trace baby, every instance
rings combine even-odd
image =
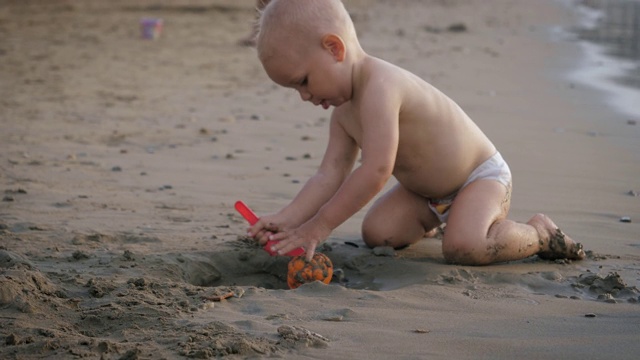
[[[255,25],[252,26],[250,33],[243,38],[238,41],[239,45],[248,46],[255,46],[256,38],[259,29],[256,23]],[[256,0],[255,8],[259,14],[269,2],[271,0]]]
[[[305,248],[307,259],[311,259],[317,247],[337,227],[369,203],[383,188],[393,174],[398,183],[374,203],[365,217],[362,226],[363,241],[370,247],[385,246],[400,248],[417,242],[427,233],[446,223],[442,243],[443,255],[449,263],[479,265],[522,259],[534,255],[547,259],[584,259],[583,247],[561,232],[551,219],[542,214],[535,215],[526,224],[507,220],[511,197],[511,174],[507,164],[490,140],[455,102],[433,86],[408,71],[366,53],[361,46],[348,12],[339,0],[271,0],[261,14],[256,46],[259,58],[268,76],[277,84],[298,91],[302,100],[332,111],[327,148],[317,173],[309,179],[291,203],[276,213],[264,216],[247,231],[263,246],[268,240],[278,240],[272,249],[282,255],[298,247]],[[360,165],[353,169],[361,151]]]

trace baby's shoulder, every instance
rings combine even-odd
[[[412,80],[408,79],[412,76],[407,71],[393,64],[380,59],[374,58],[374,60],[368,63],[363,69],[360,75],[362,76],[359,86],[362,94],[386,94],[386,96],[399,95],[403,93],[403,89],[407,88]]]
[[[372,61],[369,62],[369,66],[365,67],[365,70],[368,74],[368,78],[375,81],[378,80],[390,80],[388,81],[400,80],[406,76],[407,70],[404,69],[394,64],[378,58],[372,58]]]
[[[392,63],[376,58],[368,68],[368,86],[378,87],[382,84],[381,88],[397,92],[405,89],[414,92],[419,89],[422,92],[437,91],[434,87],[425,80],[412,72]]]

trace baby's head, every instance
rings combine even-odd
[[[320,45],[323,35],[334,34],[341,37],[346,42],[357,41],[354,27],[349,14],[340,0],[272,0],[262,12],[259,21],[259,32],[257,36],[257,44],[258,56],[262,61],[277,54],[283,45],[300,51],[306,47],[313,45]]]
[[[353,85],[352,83],[354,64],[363,52],[358,41],[354,27],[348,12],[339,0],[273,0],[267,6],[261,16],[257,42],[258,56],[267,74],[275,83],[298,91],[303,101],[307,101],[327,109],[331,106],[339,106],[352,99]]]
[[[354,54],[359,54],[362,50],[359,45],[354,26],[349,14],[340,0],[272,0],[261,14],[256,46],[259,58],[269,77],[275,82],[283,86],[293,88],[299,91],[302,99],[327,108],[332,105],[338,106],[351,98],[351,62]]]

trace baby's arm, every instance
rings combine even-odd
[[[307,221],[334,195],[351,171],[355,162],[358,152],[357,144],[348,136],[344,130],[336,121],[332,120],[330,127],[330,134],[328,144],[321,164],[317,172],[307,182],[291,203],[280,212],[292,221],[294,228]]]
[[[271,216],[264,216],[260,221],[250,228],[250,233],[258,235],[261,230],[270,230],[274,232],[299,226],[314,216],[317,212],[336,192],[342,183],[352,170],[358,154],[357,144],[349,137],[341,126],[333,119],[331,120],[329,142],[319,169],[307,182],[291,202],[277,213]],[[267,239],[261,239],[263,243]]]
[[[272,235],[271,240],[283,240],[272,248],[280,253],[285,253],[299,246],[304,246],[307,251],[307,258],[311,258],[317,245],[326,239],[330,232],[352,216],[369,202],[384,186],[392,174],[399,141],[399,95],[382,86],[378,86],[359,106],[359,111],[350,112],[343,118],[332,119],[332,123],[337,123],[340,135],[350,138],[345,129],[340,125],[343,121],[348,126],[361,128],[359,134],[362,151],[362,164],[348,176],[329,200],[323,204],[311,219],[295,229]],[[327,151],[328,159],[339,161],[340,153],[332,148],[331,143]],[[357,118],[352,118],[352,113],[358,113]],[[334,115],[343,109],[336,109]]]
[[[360,106],[359,119],[351,119],[347,121],[359,121],[362,129],[361,137],[362,157],[361,165],[349,175],[335,194],[327,203],[323,205],[312,220],[318,222],[331,229],[335,229],[337,227],[361,209],[381,190],[392,175],[399,142],[398,109],[394,96],[383,89],[377,89],[374,94],[365,98]]]

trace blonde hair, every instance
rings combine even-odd
[[[340,0],[272,0],[261,12],[259,20],[259,31],[257,37],[257,44],[258,56],[262,59],[272,56],[269,44],[275,37],[280,42],[295,44],[304,43],[312,46],[315,41],[319,44],[323,36],[330,33],[338,35],[346,42],[357,41],[355,29],[349,14]]]

